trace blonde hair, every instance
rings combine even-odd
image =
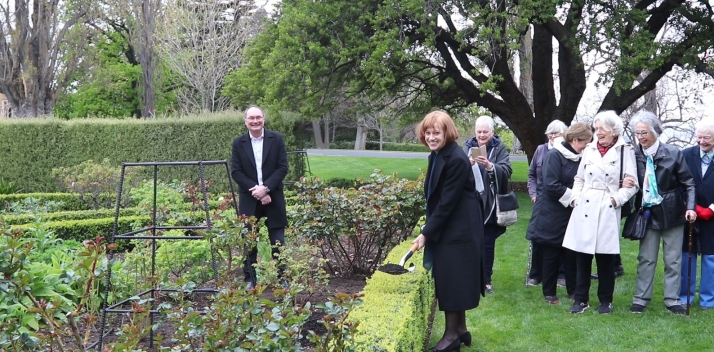
[[[420,143],[428,146],[425,139],[425,134],[427,129],[432,128],[439,130],[443,133],[445,144],[456,141],[459,137],[457,129],[451,117],[446,112],[439,110],[428,113],[418,125],[415,132]]]
[[[564,133],[564,138],[566,142],[570,143],[575,140],[586,140],[590,141],[593,135],[591,127],[586,123],[582,122],[578,122],[571,125],[569,129]]]

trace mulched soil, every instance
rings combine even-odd
[[[311,303],[315,304],[327,302],[335,294],[339,292],[351,294],[361,292],[366,284],[365,277],[332,277],[325,290],[313,294],[310,298]],[[127,314],[107,314],[107,323],[110,328],[110,331],[105,330],[104,344],[110,343],[116,341],[115,333],[121,329],[122,325],[129,324]],[[174,326],[167,322],[163,322],[154,333],[156,336],[160,335],[164,337],[162,341],[154,341],[154,346],[171,347],[174,345],[170,340],[175,330]],[[321,323],[324,313],[315,311],[308,319],[303,326],[303,331],[311,330],[320,335],[325,334],[326,330]],[[209,304],[208,297],[209,293],[195,293],[190,299],[194,308],[199,310],[204,308]],[[99,325],[99,321],[92,323],[93,327],[89,341],[92,342],[98,341],[100,332],[96,329]],[[71,338],[63,338],[66,349],[73,350],[74,342]],[[312,347],[308,340],[304,338],[301,342],[306,352],[312,351]],[[148,348],[150,339],[147,338],[140,342],[143,348]],[[80,332],[86,331],[86,324],[81,321],[78,327]],[[170,300],[171,298],[163,294],[158,297],[159,300]],[[272,297],[272,293],[269,289],[263,294],[268,298]],[[100,315],[96,320],[101,320],[101,312]]]

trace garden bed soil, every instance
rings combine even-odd
[[[313,305],[326,302],[338,292],[351,294],[361,292],[366,284],[365,277],[332,277],[324,290],[313,294],[310,301]],[[118,314],[112,313],[107,315],[107,325],[109,329],[105,331],[104,345],[116,341],[116,332],[121,330],[122,326],[129,323],[127,314]],[[170,322],[166,322],[159,325],[154,334],[163,336],[163,341],[154,341],[154,346],[172,347],[176,344],[171,342],[171,337],[177,329]],[[307,337],[307,331],[313,331],[319,335],[323,335],[327,332],[321,322],[324,315],[322,312],[314,311],[310,316],[303,326],[303,331]],[[208,299],[209,293],[196,293],[190,298],[194,309],[202,309],[209,305]],[[98,341],[99,337],[99,332],[97,328],[101,319],[101,314],[100,312],[91,334],[90,343]],[[305,351],[313,351],[312,345],[306,338],[302,338],[301,343]],[[65,347],[74,350],[71,346],[75,346],[74,342],[69,336],[62,339]],[[141,341],[141,345],[144,349],[149,347],[149,339],[147,338]],[[86,324],[80,320],[79,327],[80,332],[86,331]],[[264,292],[263,296],[266,298],[272,297],[272,291],[269,289]]]

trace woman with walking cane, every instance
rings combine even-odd
[[[661,241],[662,245],[664,272],[664,302],[666,309],[675,314],[683,316],[686,312],[680,301],[679,293],[682,258],[682,242],[684,223],[696,221],[695,204],[695,189],[693,177],[678,147],[660,142],[658,139],[662,132],[661,122],[652,112],[640,111],[631,119],[631,125],[639,145],[635,152],[640,192],[637,193],[635,204],[651,214],[651,224],[644,237],[640,240],[635,295],[629,312],[638,314],[643,312],[652,300],[655,270]]]
[[[685,237],[683,241],[683,260],[680,299],[688,304],[694,304],[697,282],[697,256],[701,257],[701,267],[699,289],[699,306],[705,309],[714,308],[714,220],[710,220],[714,215],[714,168],[710,164],[714,155],[714,119],[708,118],[700,121],[696,126],[697,145],[686,149],[682,153],[685,160],[693,176],[696,192],[696,211],[698,216],[695,223],[691,249],[689,246],[689,239]]]

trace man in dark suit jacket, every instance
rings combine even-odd
[[[714,154],[714,119],[704,119],[697,124],[696,129],[697,145],[683,150],[683,156],[689,167],[695,181],[697,217],[695,226],[698,230],[693,237],[692,253],[689,253],[688,244],[689,226],[685,226],[682,260],[681,290],[680,295],[681,300],[684,304],[693,303],[696,290],[697,274],[697,255],[701,253],[701,276],[699,290],[699,305],[704,308],[714,308],[714,257],[714,222],[712,210],[714,210],[714,165],[710,165]],[[691,296],[687,298],[687,280],[690,272],[692,276],[689,289]],[[692,254],[692,268],[689,268],[689,258]]]
[[[286,208],[283,190],[283,181],[288,171],[287,151],[282,135],[264,128],[264,113],[258,106],[252,106],[245,110],[244,120],[249,132],[234,139],[232,144],[231,175],[234,181],[238,184],[239,192],[239,211],[241,215],[254,216],[260,219],[265,216],[274,257],[277,253],[276,245],[285,243],[284,230],[287,225]],[[244,262],[244,273],[248,289],[254,288],[256,284],[256,275],[254,265],[257,259],[257,248],[252,248]],[[287,282],[281,278],[281,284],[287,289]],[[280,266],[280,275],[285,267]]]

